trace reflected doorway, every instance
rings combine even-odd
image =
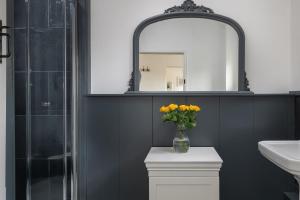
[[[179,53],[149,52],[140,53],[140,70],[141,76],[140,87],[140,91],[168,91],[172,92],[177,91],[185,91],[186,76],[186,59],[184,53]]]

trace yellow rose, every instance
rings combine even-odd
[[[196,112],[197,112],[201,111],[201,107],[197,106],[196,107]]]
[[[177,109],[178,107],[179,106],[175,104],[171,104],[167,107],[172,111],[173,111]]]
[[[198,112],[201,111],[201,107],[195,105],[194,107],[194,111]]]
[[[188,110],[195,111],[195,106],[194,105],[190,105],[189,108],[190,109]]]
[[[188,110],[188,107],[185,105],[180,105],[179,108],[180,111],[184,111]]]
[[[199,106],[194,105],[190,105],[189,107],[191,111],[199,112],[201,109]]]
[[[163,105],[160,109],[160,112],[166,113],[170,111],[170,109],[168,107],[164,106]]]

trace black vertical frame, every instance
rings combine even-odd
[[[86,125],[86,100],[85,95],[89,94],[90,90],[90,0],[77,0],[77,40],[78,44],[77,48],[78,76],[78,85],[77,83],[78,91],[78,97],[77,95],[78,103],[78,130],[77,157],[78,161],[77,163],[78,167],[77,171],[78,185],[78,199],[83,200],[87,199],[86,169],[87,149],[87,142]]]
[[[300,92],[295,92],[295,131],[296,139],[299,140],[300,140]]]

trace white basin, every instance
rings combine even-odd
[[[258,143],[258,147],[263,156],[282,169],[291,174],[295,177],[299,184],[300,186],[300,141],[263,141]],[[300,199],[300,194],[299,197]]]

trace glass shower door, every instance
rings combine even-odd
[[[27,138],[27,200],[67,200],[71,198],[72,141],[72,92],[72,71],[73,67],[72,58],[72,22],[71,18],[74,17],[73,1],[69,0],[28,0],[27,5],[27,45],[28,49],[27,66],[27,104],[26,110]]]

